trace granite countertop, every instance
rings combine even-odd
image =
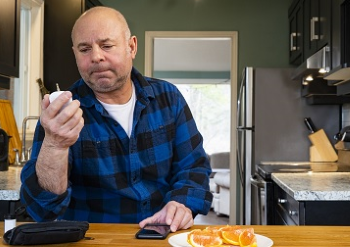
[[[0,171],[0,200],[16,201],[20,199],[20,193],[19,195],[20,185],[21,187],[20,175],[22,167],[18,167],[10,166],[9,167],[8,171]]]
[[[307,173],[272,173],[272,180],[284,190],[297,201],[350,201],[350,172],[309,172]]]

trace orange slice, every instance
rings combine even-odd
[[[222,231],[221,234],[223,241],[223,242],[227,244],[240,245],[239,238],[240,235],[243,231],[243,229],[233,229],[235,230],[226,231]]]
[[[207,230],[202,230],[204,231],[198,230],[194,230],[190,232],[187,237],[187,241],[191,246],[196,247],[207,247],[220,246],[223,242],[219,235],[217,233],[213,233]]]
[[[215,232],[218,231],[223,227],[219,226],[208,226],[204,229],[207,230]]]
[[[206,232],[214,233],[221,237],[221,230],[220,232],[221,227],[217,226],[210,226],[206,227],[203,231],[208,231]]]
[[[247,228],[243,229],[236,225],[228,225],[220,227],[214,226],[209,226],[202,230],[198,229],[192,230],[187,236],[187,242],[193,247],[238,247],[236,246],[245,247],[257,247],[257,242],[256,237],[254,233],[254,228]]]
[[[221,238],[223,238],[222,233],[223,232],[232,231],[236,231],[234,230],[240,229],[240,226],[236,225],[227,225],[225,226],[220,228],[220,234]],[[228,242],[224,240],[224,242],[228,243]]]
[[[227,225],[223,227],[218,228],[221,230],[219,231],[232,231],[238,229],[240,229],[240,226],[238,225]]]
[[[239,245],[242,247],[257,247],[257,242],[256,237],[254,233],[254,229],[252,228],[246,228],[248,229],[244,229],[242,233],[240,234],[239,239]]]

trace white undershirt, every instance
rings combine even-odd
[[[129,101],[125,104],[107,104],[100,101],[100,102],[112,118],[120,124],[127,134],[130,137],[132,129],[133,120],[133,116],[136,100],[135,86],[132,83],[132,95]]]

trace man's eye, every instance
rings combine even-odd
[[[107,50],[111,49],[113,46],[114,45],[104,45],[103,44],[102,49]]]
[[[91,49],[87,48],[81,48],[79,51],[82,53],[86,53]]]

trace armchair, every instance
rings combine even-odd
[[[213,200],[212,207],[214,211],[218,216],[219,214],[229,215],[230,203],[230,189],[229,191],[230,183],[230,171],[229,160],[230,152],[222,152],[220,153],[214,153],[210,155],[210,163],[213,171],[211,175],[210,182],[210,189],[213,194],[214,198]]]

